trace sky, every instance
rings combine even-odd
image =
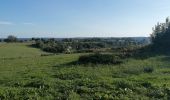
[[[170,0],[0,0],[0,38],[8,37],[6,36],[10,35],[14,35],[21,38],[38,37],[53,37],[57,38],[76,37],[128,37],[149,36],[152,32],[152,27],[158,22],[164,22],[164,19],[170,15]]]

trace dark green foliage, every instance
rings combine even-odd
[[[152,84],[148,82],[142,82],[141,85],[146,88],[151,88],[152,86]]]
[[[95,53],[97,54],[84,55],[79,57],[78,62],[78,63],[82,64],[86,64],[90,63],[95,64],[118,64],[122,63],[122,60],[117,56],[115,56],[111,54],[105,54]]]
[[[55,41],[52,39],[51,39],[47,41],[43,40],[39,39],[41,40],[36,40],[36,43],[31,46],[42,49],[44,51],[54,53],[63,53],[64,52],[66,48],[64,47],[66,46],[61,43],[56,41]]]
[[[44,47],[43,50],[47,52],[57,53],[61,53],[65,51],[64,47],[62,45],[58,44],[54,45],[49,45]]]
[[[5,39],[3,40],[6,42],[18,42],[18,41],[17,37],[13,36],[14,35],[10,35]]]
[[[145,73],[152,73],[154,70],[154,68],[152,67],[145,67],[144,70]]]
[[[167,18],[165,23],[158,23],[153,30],[153,33],[151,34],[151,38],[154,50],[159,51],[166,51],[170,50],[170,23],[169,18]]]
[[[139,45],[145,45],[148,43],[138,42],[139,40],[138,41],[132,38],[88,38],[83,39],[79,38],[71,39],[64,39],[60,41],[55,39],[45,39],[41,38],[36,39],[34,38],[31,40],[35,41],[35,44],[33,46],[41,49],[48,52],[57,53],[72,53],[72,52],[76,53],[93,52],[101,51],[103,52],[112,51],[111,48],[118,48],[133,47]],[[143,41],[142,39],[141,41]]]

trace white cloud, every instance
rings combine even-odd
[[[0,21],[0,25],[14,25],[14,23],[6,21]]]
[[[26,22],[24,22],[23,25],[36,25],[34,23]]]
[[[35,26],[35,24],[31,22],[25,22],[19,23],[15,23],[8,21],[0,21],[0,26],[5,26],[16,25],[20,25],[31,26]]]

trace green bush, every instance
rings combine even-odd
[[[152,86],[152,84],[148,82],[142,82],[141,85],[146,88],[151,88]]]
[[[145,67],[144,70],[145,73],[152,73],[154,71],[153,67]]]
[[[78,62],[78,63],[82,64],[86,64],[90,63],[95,64],[121,64],[122,62],[122,61],[119,57],[115,56],[114,56],[111,54],[105,54],[95,53],[97,54],[84,55],[79,57]]]
[[[18,41],[17,37],[13,36],[14,35],[10,35],[5,39],[3,40],[8,43],[13,42],[18,42]]]

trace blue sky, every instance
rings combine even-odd
[[[0,0],[0,37],[5,37],[12,34],[18,37],[121,37],[144,36],[148,36],[152,32],[152,28],[158,21],[163,22],[165,18],[169,16],[170,8],[170,0]]]

